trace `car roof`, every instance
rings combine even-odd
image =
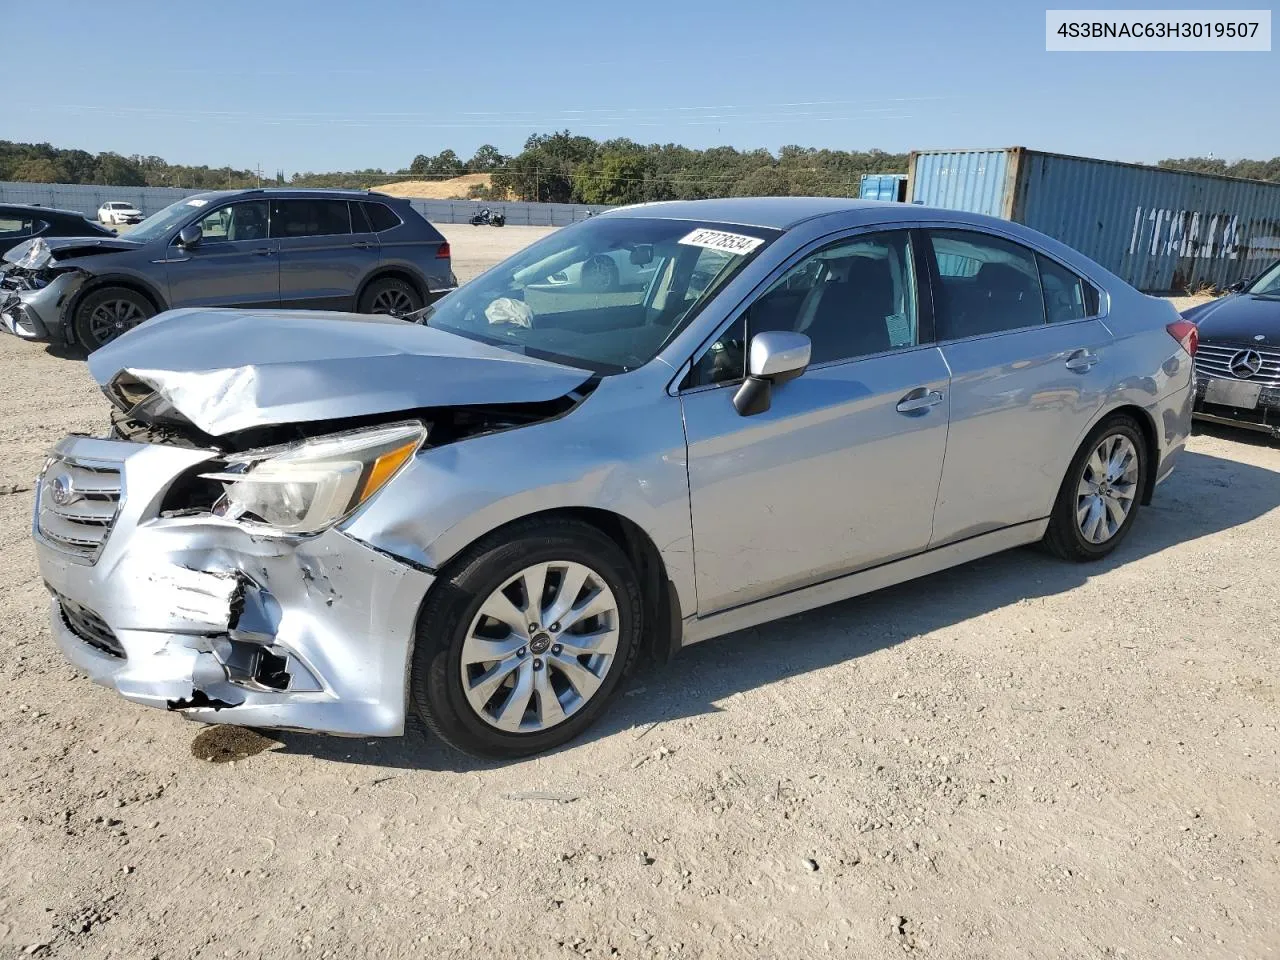
[[[714,222],[781,230],[787,230],[801,223],[819,218],[842,215],[847,224],[906,222],[924,220],[944,221],[983,226],[998,225],[1005,230],[1017,226],[1011,222],[968,212],[928,207],[909,203],[832,197],[744,197],[685,201],[665,201],[615,208],[600,215]]]
[[[729,223],[784,230],[804,221],[833,214],[869,210],[882,215],[887,207],[899,206],[918,215],[920,208],[910,205],[837,197],[744,197],[683,201],[666,201],[634,205],[605,212],[600,216],[639,216],[663,219],[694,220]]]
[[[26,213],[41,213],[68,216],[85,220],[86,215],[80,211],[61,208],[46,207],[38,205],[16,204],[0,204],[0,210],[13,211],[20,211]]]
[[[319,197],[351,199],[376,199],[381,202],[393,202],[407,199],[400,198],[370,190],[342,188],[315,188],[265,187],[234,190],[209,191],[191,195],[180,199],[202,198],[211,200],[258,196],[269,198],[296,198]]]

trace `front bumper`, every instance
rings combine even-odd
[[[1198,373],[1193,417],[1198,420],[1237,427],[1267,434],[1280,440],[1280,387],[1263,387],[1259,392],[1258,402],[1256,408],[1248,409],[1206,402],[1205,397],[1209,378],[1203,373]]]
[[[46,285],[37,289],[15,289],[7,288],[0,292],[0,325],[5,331],[26,340],[62,342],[64,338],[64,314],[88,276],[75,270],[59,274]]]
[[[311,730],[350,735],[399,735],[404,729],[408,670],[417,612],[433,576],[333,529],[307,540],[264,538],[208,515],[161,517],[161,502],[173,480],[212,456],[209,451],[70,436],[59,444],[37,487],[35,537],[41,574],[51,593],[51,631],[63,654],[92,678],[136,703],[173,710],[203,722]],[[76,514],[76,505],[55,505],[52,494],[60,475],[82,485],[84,476],[120,492],[114,521],[82,538],[60,518]],[[66,541],[101,537],[100,544],[86,548]],[[82,502],[101,518],[111,512],[86,499]]]

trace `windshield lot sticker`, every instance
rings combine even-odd
[[[204,199],[194,199],[187,201],[187,205],[193,207],[202,207],[206,205],[209,201]]]
[[[761,238],[702,228],[694,231],[682,238],[678,243],[723,251],[727,253],[743,255],[750,253],[764,242]]]

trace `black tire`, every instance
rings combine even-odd
[[[604,255],[597,255],[587,260],[583,265],[582,289],[595,293],[613,292],[620,286],[620,279],[617,265],[612,258]]]
[[[73,331],[76,341],[87,353],[91,353],[156,314],[156,309],[150,301],[140,293],[127,287],[109,286],[92,291],[82,298],[75,310],[73,321]]]
[[[1102,559],[1112,553],[1128,534],[1139,511],[1150,468],[1147,445],[1139,424],[1130,416],[1121,414],[1107,419],[1090,432],[1073,459],[1065,476],[1053,509],[1043,543],[1048,550],[1063,560],[1078,562],[1088,562]],[[1127,439],[1136,453],[1137,465],[1136,483],[1129,511],[1115,532],[1101,544],[1087,539],[1078,520],[1080,488],[1085,481],[1086,466],[1091,456],[1103,442],[1117,436]]]
[[[382,277],[372,281],[361,294],[357,308],[357,312],[369,314],[384,314],[402,316],[424,307],[423,297],[413,285],[397,277]]]
[[[512,760],[552,749],[577,737],[604,712],[622,679],[631,670],[641,646],[642,610],[640,587],[630,561],[616,543],[596,528],[572,519],[535,519],[505,528],[473,544],[440,575],[420,613],[411,667],[410,694],[414,708],[432,731],[450,745],[472,756]],[[462,648],[472,622],[490,595],[509,579],[532,564],[550,561],[568,561],[586,565],[608,585],[617,601],[619,637],[616,652],[600,687],[579,709],[553,727],[530,733],[504,732],[480,717],[467,699],[462,680]]]

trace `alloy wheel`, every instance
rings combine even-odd
[[[509,733],[537,733],[558,725],[583,708],[602,686],[615,659],[619,641],[619,606],[614,593],[602,577],[586,565],[568,560],[533,564],[514,575],[489,595],[469,625],[461,654],[461,680],[468,704],[487,724]]]
[[[1077,489],[1076,516],[1078,527],[1085,540],[1096,545],[1106,543],[1119,531],[1132,510],[1138,490],[1139,460],[1137,451],[1132,441],[1124,434],[1112,434],[1102,439],[1085,463],[1081,479]]]
[[[89,320],[89,330],[96,344],[100,346],[110,342],[146,319],[143,311],[134,303],[128,300],[107,300],[94,308]]]
[[[371,312],[377,314],[388,314],[396,316],[401,316],[412,311],[413,307],[412,301],[404,291],[394,288],[389,288],[379,292],[374,298],[371,305]]]

